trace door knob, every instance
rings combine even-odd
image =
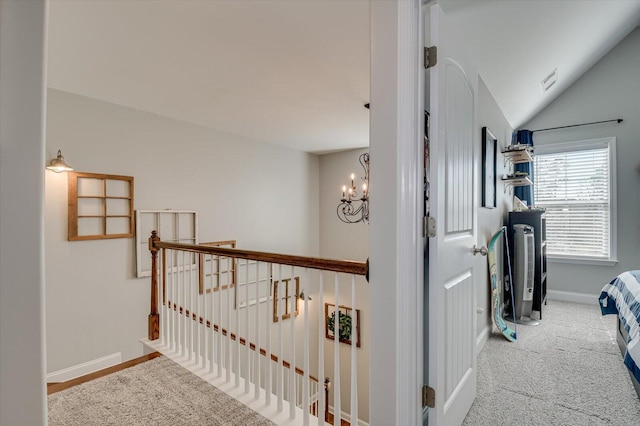
[[[484,246],[483,246],[479,248],[478,247],[474,245],[472,252],[473,252],[474,256],[480,254],[483,256],[487,256],[488,252],[488,249]]]

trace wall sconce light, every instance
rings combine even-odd
[[[304,288],[298,296],[298,299],[304,301],[306,297],[306,300],[310,301],[313,299],[310,296],[305,296],[304,292]]]
[[[61,153],[61,150],[58,150],[57,154],[57,158],[51,160],[49,164],[45,169],[51,170],[57,173],[68,171],[72,171],[74,169],[64,162],[64,158]]]
[[[360,178],[363,182],[360,196],[354,182],[355,174],[351,173],[351,184],[348,188],[346,184],[342,188],[342,197],[337,208],[337,215],[342,222],[349,223],[356,223],[361,222],[368,223],[369,219],[369,209],[368,205],[369,197],[369,189],[368,185],[369,177],[369,153],[365,153],[359,156],[359,161],[364,170],[364,177]]]

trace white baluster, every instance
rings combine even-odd
[[[249,284],[249,261],[248,258],[245,262],[245,366],[246,364],[245,373],[245,392],[247,395],[250,391],[249,383],[250,381],[250,363],[251,359],[250,356],[251,352],[250,347],[250,340],[249,324],[250,320],[249,313],[249,290],[248,292]]]
[[[358,372],[356,351],[359,332],[359,325],[357,320],[356,301],[356,279],[355,275],[352,275],[351,290],[351,307],[352,319],[351,324],[352,324],[350,340],[351,340],[351,400],[350,413],[351,423],[357,425],[358,415],[357,372]]]
[[[291,303],[290,304],[290,329],[291,351],[289,374],[289,397],[290,407],[289,414],[291,419],[296,419],[296,414],[295,408],[296,404],[296,384],[295,380],[296,372],[295,373],[296,359],[295,353],[296,345],[295,327],[297,299],[298,295],[296,289],[294,274],[294,267],[291,265],[291,273],[289,279],[292,280],[288,283],[292,286],[293,295],[290,296]]]
[[[253,354],[254,360],[254,385],[255,399],[259,399],[260,395],[260,368],[261,356],[260,352],[261,342],[260,317],[260,290],[259,286],[260,280],[259,276],[260,262],[256,262],[256,271],[255,294],[256,303],[255,306],[255,350]],[[268,304],[268,296],[267,298],[267,306]],[[250,309],[248,305],[246,309]]]
[[[222,377],[222,349],[221,347],[223,338],[222,315],[222,289],[220,281],[220,268],[218,268],[216,277],[217,299],[217,319],[218,331],[216,335],[217,351],[216,361],[217,363],[217,377],[220,378]],[[217,257],[217,262],[221,258]]]
[[[310,287],[309,272],[307,268],[304,269],[304,288],[307,292],[303,298],[304,314],[304,318],[303,365],[304,373],[302,385],[302,398],[303,420],[303,426],[309,426],[309,411],[310,407],[309,384],[310,379],[309,376],[309,341],[310,337],[308,303],[308,295]]]
[[[339,297],[339,280],[338,273],[335,273],[335,294],[334,317],[334,382],[333,386],[334,392],[334,424],[340,425],[341,424],[340,375],[340,355],[339,351],[340,337]]]
[[[319,383],[318,398],[318,425],[324,426],[325,420],[325,405],[329,402],[325,400],[324,383],[324,347],[326,315],[324,308],[324,294],[323,281],[324,273],[319,270],[319,290],[318,313],[318,379]]]
[[[234,342],[235,353],[235,387],[239,387],[240,383],[241,368],[240,339],[240,330],[238,302],[238,282],[236,282],[236,273],[232,273],[232,279],[234,282],[234,302],[233,300],[235,311],[235,322],[236,338]],[[237,259],[232,257],[232,270],[237,272]]]
[[[203,339],[202,343],[203,349],[203,357],[202,368],[205,369],[206,367],[206,363],[209,358],[209,347],[210,335],[208,331],[207,324],[207,320],[209,317],[209,304],[207,303],[206,270],[206,254],[202,254],[198,256],[200,256],[202,260],[199,264],[198,276],[202,275],[202,295],[201,293],[203,312],[202,311],[203,319]]]
[[[180,311],[181,295],[180,279],[180,275],[178,274],[180,258],[180,255],[178,251],[174,251],[175,257],[175,265],[174,278],[175,282],[174,286],[175,290],[174,297],[175,295],[175,305],[174,309],[175,323],[175,349],[176,355],[181,349],[181,327],[182,323]]]
[[[209,255],[210,263],[211,274],[209,298],[210,311],[209,316],[210,321],[209,340],[209,361],[210,359],[209,371],[212,375],[214,371],[215,359],[214,345],[216,333],[214,323],[215,325],[214,317],[215,309],[214,274],[213,266],[214,264],[213,255]]]
[[[192,287],[192,293],[194,297],[194,305],[193,305],[195,317],[194,340],[194,345],[195,349],[194,354],[194,364],[199,364],[200,360],[199,358],[200,354],[201,345],[200,338],[201,331],[200,324],[200,319],[201,313],[200,309],[199,286],[198,273],[196,260],[198,255],[194,253],[192,254],[193,264],[190,274],[192,278],[193,282]]]
[[[227,272],[226,305],[226,328],[227,330],[225,348],[225,353],[226,383],[229,383],[231,380],[231,372],[232,368],[231,361],[231,350],[230,352],[232,341],[231,337],[230,306],[230,277],[229,273],[230,265],[230,258],[226,258],[227,260]]]
[[[160,328],[161,344],[164,346],[167,342],[167,323],[166,298],[166,291],[162,290],[166,287],[165,277],[162,270],[166,270],[165,258],[166,254],[165,249],[160,249],[158,254],[159,260],[160,265],[158,275],[158,287],[159,295],[158,302],[160,305],[159,311],[160,315]]]
[[[197,285],[196,283],[198,302],[198,310],[199,314],[202,318],[202,323],[198,320],[200,331],[199,335],[200,341],[200,355],[202,359],[201,364],[202,369],[206,369],[207,351],[207,328],[206,323],[207,319],[206,310],[207,312],[206,301],[205,275],[203,269],[204,265],[200,263],[200,257],[204,261],[204,255],[199,254],[195,254],[197,260],[196,277]],[[200,282],[200,274],[203,278],[204,281]]]
[[[157,284],[158,307],[159,321],[159,334],[158,343],[164,346],[166,342],[166,338],[165,333],[166,329],[165,322],[165,305],[163,301],[164,297],[163,287],[165,283],[163,272],[164,263],[163,260],[164,253],[164,249],[159,249],[157,252],[158,261]]]
[[[282,364],[284,348],[282,332],[283,328],[282,321],[281,309],[280,309],[282,297],[279,295],[284,292],[284,287],[282,277],[282,265],[278,265],[278,282],[279,290],[276,302],[276,316],[278,320],[278,325],[277,329],[278,333],[278,362],[276,368],[277,380],[276,384],[277,392],[277,408],[278,412],[283,412],[283,386],[284,368]]]
[[[195,322],[193,321],[194,307],[194,302],[192,280],[192,255],[190,252],[188,255],[189,263],[188,268],[185,268],[185,273],[187,273],[188,284],[187,288],[188,294],[188,309],[189,313],[188,317],[189,331],[189,361],[191,361],[193,357],[193,352],[195,348]]]
[[[177,306],[177,285],[175,271],[176,266],[175,265],[177,262],[174,262],[174,256],[177,256],[173,249],[169,251],[171,261],[170,265],[171,265],[170,273],[171,277],[171,302],[170,306],[171,318],[171,346],[172,350],[177,351],[178,331],[177,329],[178,325],[178,319],[176,309],[173,307]]]
[[[181,284],[181,300],[182,314],[180,318],[181,322],[182,351],[183,358],[186,354],[186,346],[187,326],[188,324],[186,318],[186,278],[184,273],[185,265],[185,253],[186,252],[182,251],[182,269],[180,274],[182,283]]]
[[[270,405],[271,401],[272,387],[272,380],[271,382],[272,374],[271,351],[271,325],[273,320],[269,301],[269,297],[271,293],[272,277],[272,264],[267,262],[267,284],[265,316],[266,316],[266,350],[265,369],[266,367],[265,376],[265,390],[266,404]]]
[[[198,298],[202,301],[200,306],[202,310],[201,312],[202,316],[202,324],[200,328],[202,331],[201,336],[201,342],[200,346],[202,350],[202,368],[203,370],[207,368],[207,361],[209,354],[208,338],[209,336],[207,332],[207,310],[207,277],[205,265],[205,254],[198,254],[198,268],[196,271],[196,275],[198,278]],[[200,285],[202,285],[202,294],[200,294]],[[200,276],[202,276],[202,282],[200,282]],[[201,258],[203,262],[199,262]]]

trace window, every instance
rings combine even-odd
[[[615,229],[615,137],[584,141],[543,145],[535,148],[534,172],[534,205],[546,208],[547,224],[547,255],[552,259],[572,261],[571,260],[616,261]]]

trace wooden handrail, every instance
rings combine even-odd
[[[281,264],[336,272],[347,273],[364,276],[368,276],[368,262],[363,262],[348,260],[340,260],[328,259],[263,252],[245,250],[234,248],[228,248],[207,246],[194,244],[174,243],[157,240],[153,242],[153,246],[156,250],[161,248],[178,250],[190,252],[216,255],[220,256]]]

